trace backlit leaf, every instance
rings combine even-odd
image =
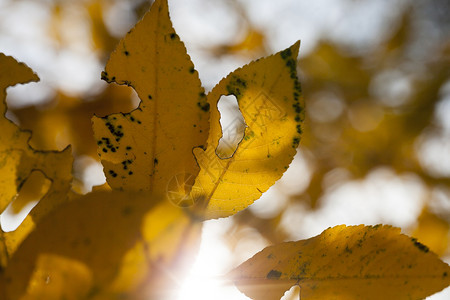
[[[39,295],[47,299],[85,299],[115,299],[119,297],[131,299],[168,299],[167,295],[177,290],[174,280],[178,282],[186,256],[192,261],[188,254],[197,248],[202,224],[192,220],[184,211],[159,197],[146,193],[137,193],[113,191],[107,192],[102,191],[91,193],[81,198],[61,206],[42,220],[14,254],[4,274],[5,280],[9,283],[6,288],[7,299],[18,299],[22,297],[29,299],[39,299]]]
[[[322,234],[306,240],[283,243],[266,248],[236,268],[229,274],[240,290],[253,299],[279,299],[292,286],[297,284],[301,287],[301,300],[317,299],[422,299],[450,285],[450,267],[442,261],[424,245],[414,239],[400,233],[400,229],[387,226],[347,226],[343,225],[325,230]]]
[[[209,106],[198,76],[182,42],[172,27],[168,11],[167,0],[156,0],[151,9],[120,43],[110,58],[102,77],[105,81],[133,86],[141,100],[139,107],[130,113],[113,114],[105,117],[93,119],[93,126],[98,146],[98,152],[101,157],[108,183],[113,189],[136,190],[150,190],[156,192],[165,192],[170,182],[177,176],[184,185],[185,193],[189,192],[199,168],[192,153],[192,148],[205,145],[208,134]]]
[[[17,230],[10,232],[0,231],[0,268],[5,266],[9,257],[15,250],[17,246],[32,229],[37,221],[58,205],[66,200],[66,195],[70,188],[72,163],[71,151],[69,147],[61,152],[51,151],[38,151],[29,146],[30,132],[21,130],[13,123],[4,117],[0,117],[0,213],[4,211],[10,203],[14,203],[13,207],[16,211],[30,201],[41,200],[31,212]],[[5,100],[7,87],[20,83],[25,83],[39,80],[38,76],[29,68],[10,57],[0,54],[0,112],[4,115],[7,109]],[[45,196],[40,193],[43,189],[42,184],[48,180],[52,184],[44,190]]]
[[[296,63],[299,47],[299,41],[289,48],[274,55],[258,60],[232,72],[217,85],[208,95],[208,99],[211,109],[210,133],[206,149],[196,148],[194,152],[201,169],[194,186],[192,193],[196,199],[199,193],[205,197],[205,201],[208,205],[206,211],[206,218],[215,218],[229,216],[247,207],[279,179],[294,157],[301,135],[301,123],[303,119],[303,100],[301,96],[301,88],[297,78]],[[240,110],[247,126],[244,135],[235,152],[230,158],[221,159],[216,153],[216,149],[222,136],[222,131],[220,125],[220,114],[217,108],[217,103],[222,95],[232,95],[236,96]]]

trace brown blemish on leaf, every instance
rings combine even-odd
[[[268,274],[266,276],[267,279],[278,279],[280,278],[282,273],[280,271],[272,269],[273,270],[270,270]]]
[[[107,82],[111,82],[109,80],[108,73],[105,71],[104,70],[101,74],[101,79]]]
[[[232,95],[236,96],[237,100],[239,100],[241,98],[247,87],[247,81],[244,80],[244,79],[234,76],[233,76],[226,87],[228,94],[232,94]]]
[[[429,248],[421,243],[416,240],[418,239],[414,238],[411,238],[411,240],[418,249],[426,253],[429,252]]]

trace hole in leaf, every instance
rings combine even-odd
[[[31,172],[14,199],[0,216],[0,224],[3,231],[8,232],[16,230],[20,225],[32,209],[37,205],[40,200],[49,190],[52,182],[40,171],[36,170]]]
[[[285,293],[281,299],[279,300],[286,300],[301,299],[300,296],[300,288],[298,285],[294,285],[287,291]]]
[[[218,103],[218,108],[221,115],[220,120],[222,131],[222,137],[219,141],[219,144],[216,150],[217,155],[222,159],[229,158],[233,155],[243,138],[246,125],[243,117],[239,109],[236,97],[232,95],[228,96],[222,96]]]

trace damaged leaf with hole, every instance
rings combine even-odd
[[[8,205],[17,199],[16,210],[24,206],[31,201],[40,201],[16,230],[9,232],[0,231],[0,269],[4,267],[18,246],[40,219],[66,200],[71,184],[72,158],[70,146],[62,151],[40,151],[32,148],[28,143],[31,133],[27,131],[23,131],[4,116],[0,120],[1,133],[0,138],[0,213],[4,212]],[[25,64],[17,62],[14,58],[0,54],[0,111],[3,116],[6,112],[6,88],[20,83],[25,83],[39,80],[38,76],[29,68]],[[43,192],[39,188],[41,181],[50,181],[51,185]]]
[[[157,0],[151,9],[135,27],[121,40],[116,49],[111,55],[102,76],[104,80],[132,86],[141,100],[139,107],[131,112],[114,114],[101,118],[93,117],[93,128],[98,144],[98,153],[102,161],[108,183],[113,189],[134,190],[150,190],[155,192],[164,193],[170,180],[182,173],[188,181],[185,185],[185,193],[189,192],[199,168],[192,153],[192,149],[206,143],[209,125],[209,104],[198,76],[182,42],[176,34],[170,21],[167,0]],[[122,162],[127,161],[126,167]]]
[[[194,152],[201,169],[192,192],[195,198],[199,190],[206,196],[205,203],[207,203],[205,218],[214,218],[230,216],[247,207],[280,178],[285,170],[284,166],[289,165],[294,156],[301,137],[301,128],[304,117],[303,112],[304,106],[295,66],[292,68],[292,62],[286,65],[286,60],[296,62],[300,44],[299,41],[289,48],[274,55],[260,59],[236,70],[220,81],[207,96],[211,114],[210,131],[206,149],[196,148]],[[215,153],[223,134],[220,124],[220,114],[217,108],[218,102],[222,95],[234,95],[245,122],[244,137],[231,157],[222,159]]]

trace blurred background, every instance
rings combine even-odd
[[[208,221],[204,229],[200,252],[188,279],[179,283],[180,299],[249,299],[219,277],[270,244],[311,237],[336,224],[389,224],[403,228],[402,232],[414,236],[449,263],[450,177],[450,2],[446,0],[278,0],[168,0],[174,27],[184,42],[207,91],[230,72],[254,59],[277,52],[301,40],[298,70],[303,89],[307,112],[304,133],[296,157],[282,179],[249,208],[230,218]],[[31,145],[41,150],[60,149],[72,143],[75,158],[73,190],[84,194],[105,181],[97,155],[90,122],[92,116],[132,110],[140,102],[132,89],[100,81],[100,74],[110,53],[118,41],[150,7],[151,2],[140,0],[0,0],[0,51],[26,63],[40,76],[42,81],[8,89],[8,117],[23,128],[33,130]],[[242,122],[236,122],[236,101],[227,100],[218,106],[223,113],[224,138],[233,139],[242,129]],[[428,299],[450,299],[450,288]],[[285,299],[295,299],[298,289],[292,289]]]

